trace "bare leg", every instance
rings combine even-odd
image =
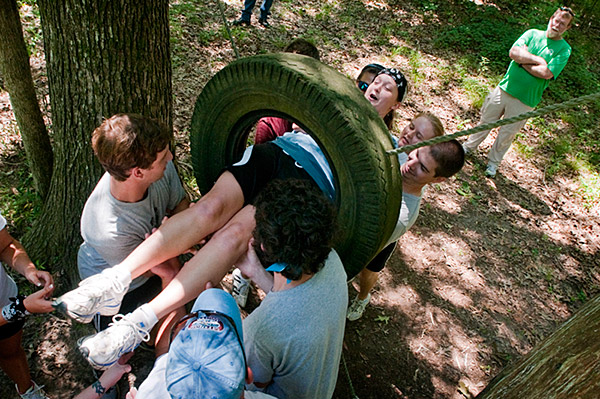
[[[239,257],[247,251],[248,243],[254,229],[255,223],[253,206],[246,206],[239,212],[201,248],[195,256],[188,262],[184,266],[174,280],[149,304],[157,317],[161,318],[174,309],[196,298],[204,289],[209,280],[214,286],[219,282]]]
[[[153,234],[141,244],[122,262],[115,268],[126,268],[131,274],[132,278],[138,277],[156,265],[161,263],[184,252],[210,234],[218,230],[223,226],[242,208],[244,201],[243,193],[234,176],[229,172],[224,172],[219,178],[213,188],[194,205],[170,218]]]
[[[169,345],[169,335],[172,325],[179,320],[185,315],[185,308],[181,306],[159,320],[158,324],[152,329],[151,336],[151,341],[154,342],[155,350],[155,356],[158,357],[168,351]],[[181,264],[177,258],[172,258],[153,268],[150,270],[161,278],[162,288],[164,290],[181,269]]]
[[[365,268],[360,273],[359,279],[360,281],[360,286],[358,295],[358,299],[362,300],[366,299],[369,293],[374,286],[377,281],[378,277],[378,272],[374,272],[369,270]]]
[[[8,339],[0,340],[0,367],[8,376],[12,380],[16,383],[19,393],[24,393],[33,385],[32,382],[26,356],[21,344],[23,332],[22,330]]]

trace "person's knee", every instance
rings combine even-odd
[[[251,237],[252,232],[252,228],[240,222],[235,222],[229,224],[217,232],[212,239],[217,240],[223,245],[227,246],[232,250],[237,252],[246,250],[248,241]]]

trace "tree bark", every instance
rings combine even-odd
[[[0,0],[0,24],[2,31],[0,38],[0,73],[3,78],[5,87],[9,95],[13,110],[22,138],[28,162],[33,178],[36,190],[42,198],[46,198],[50,185],[53,161],[52,148],[36,95],[29,62],[29,57],[25,43],[16,0]]]
[[[38,0],[47,66],[55,146],[55,166],[49,194],[39,217],[25,239],[34,258],[48,260],[55,272],[62,272],[72,283],[79,280],[76,265],[76,251],[81,242],[79,220],[84,203],[103,172],[91,150],[91,133],[104,119],[120,112],[133,112],[155,118],[172,128],[172,97],[169,33],[168,0]]]
[[[507,368],[491,381],[485,389],[475,399],[557,399],[568,398],[587,399],[598,398],[600,394],[600,295],[590,301],[555,332],[531,350],[532,351],[516,364]]]

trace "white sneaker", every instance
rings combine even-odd
[[[233,282],[232,291],[232,295],[240,307],[243,308],[245,307],[250,289],[251,280],[243,277],[240,269],[236,268],[232,274]]]
[[[471,149],[466,146],[466,143],[463,143],[462,145],[464,152],[465,155],[469,155],[472,151]]]
[[[52,304],[54,308],[72,318],[82,323],[89,323],[97,312],[105,316],[111,316],[116,314],[120,307],[123,297],[127,291],[132,278],[126,283],[122,280],[127,280],[127,278],[119,275],[113,268],[109,268],[100,273],[85,279],[79,283],[79,287],[66,293],[55,300]]]
[[[497,165],[490,163],[489,162],[485,171],[485,175],[491,178],[493,178],[496,176],[497,170]]]
[[[106,330],[104,330],[97,334],[85,337],[79,340],[78,345],[80,351],[86,359],[95,369],[104,370],[108,368],[116,362],[124,354],[134,350],[143,342],[148,341],[150,337],[149,333],[153,326],[147,326],[131,321],[131,313],[125,316],[119,314],[113,317],[113,321]]]
[[[45,392],[42,390],[43,386],[39,386],[33,381],[32,380],[33,386],[28,389],[25,393],[21,394],[19,394],[20,397],[24,399],[49,399]],[[17,389],[18,393],[18,389],[16,385],[15,386]]]
[[[350,305],[347,311],[347,320],[354,321],[362,317],[365,309],[371,298],[370,292],[364,300],[360,300],[357,295]]]

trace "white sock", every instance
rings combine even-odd
[[[148,303],[146,303],[132,312],[128,318],[132,321],[139,325],[145,330],[149,332],[158,322],[158,318]]]

